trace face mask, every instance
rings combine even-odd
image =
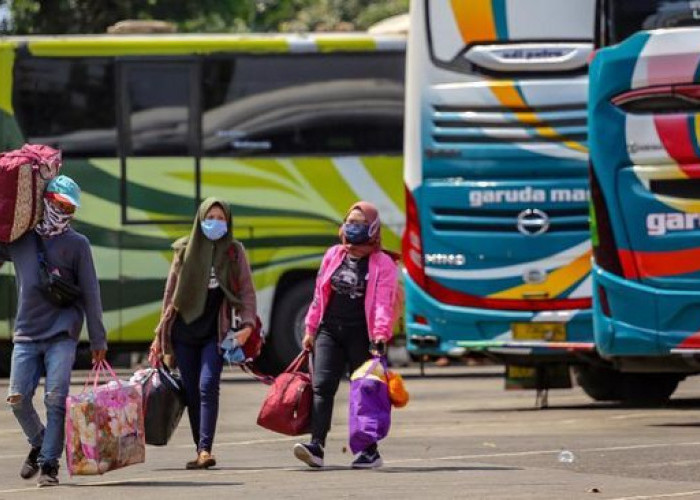
[[[368,242],[370,238],[369,233],[369,227],[367,224],[359,223],[344,223],[343,226],[343,233],[348,243],[353,244],[363,244]]]
[[[44,216],[42,221],[37,225],[36,230],[39,234],[45,237],[51,237],[61,234],[66,231],[74,215],[66,213],[57,206],[44,199]]]
[[[235,336],[229,334],[222,342],[220,346],[223,352],[223,357],[228,363],[237,364],[245,362],[246,358],[242,348],[235,337]]]
[[[199,224],[203,233],[209,240],[215,241],[223,237],[227,233],[228,229],[227,222],[215,219],[206,219]]]
[[[242,348],[237,346],[235,349],[223,351],[223,356],[225,360],[229,363],[234,364],[240,364],[245,362],[246,358]]]

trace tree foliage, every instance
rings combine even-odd
[[[372,24],[382,19],[408,10],[408,0],[170,0],[0,0],[0,6],[9,4],[12,22],[8,29],[17,34],[62,34],[103,33],[111,25],[123,19],[163,20],[175,23],[181,32],[235,32],[258,31],[263,32],[365,29]]]

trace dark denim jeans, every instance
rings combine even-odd
[[[197,451],[206,451],[211,452],[218,418],[220,380],[223,367],[223,357],[219,352],[217,338],[213,338],[203,345],[195,345],[177,342],[173,342],[173,347],[185,390],[185,396],[193,439],[197,447]]]
[[[44,341],[20,343],[15,343],[12,355],[10,385],[7,399],[18,422],[32,447],[41,447],[39,463],[57,463],[61,456],[64,445],[65,401],[69,391],[72,366],[75,359],[77,342],[67,335],[62,335]],[[44,402],[47,414],[46,426],[44,426],[33,404],[33,398],[43,372],[46,372]]]

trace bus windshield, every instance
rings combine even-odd
[[[693,26],[700,26],[700,1],[696,0],[619,0],[608,2],[606,10],[606,46],[618,43],[640,30],[647,30]]]
[[[530,71],[547,69],[532,63],[553,62],[552,70],[563,70],[580,69],[585,65],[576,52],[580,47],[574,42],[585,43],[590,42],[593,10],[589,9],[590,24],[580,17],[581,10],[580,5],[573,6],[579,0],[541,0],[534,2],[514,2],[502,7],[483,0],[464,2],[446,2],[442,0],[427,0],[426,25],[431,56],[435,64],[462,72],[479,73],[479,69],[497,71],[521,70]],[[556,19],[556,23],[522,22],[525,20],[546,18]],[[547,42],[546,47],[541,46],[542,42]]]

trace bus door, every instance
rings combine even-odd
[[[199,201],[200,88],[199,81],[200,68],[195,58],[124,59],[118,61],[117,79],[122,230],[120,234],[121,341],[125,342],[142,337],[144,328],[153,330],[160,308],[156,306],[161,300],[171,254],[169,250],[173,240],[188,233]]]

